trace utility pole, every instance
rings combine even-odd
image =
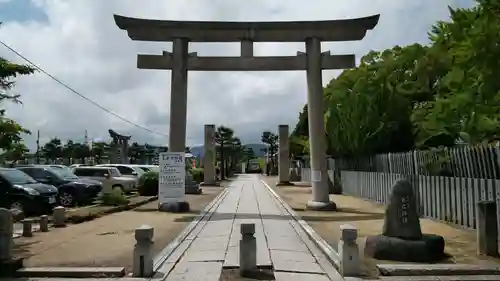
[[[36,153],[35,158],[36,164],[39,164],[40,162],[40,130],[37,130],[37,134],[36,147],[37,147],[36,149]]]

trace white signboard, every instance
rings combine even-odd
[[[160,169],[159,176],[159,186],[158,199],[160,204],[179,202],[183,202],[185,194],[185,178],[186,174],[185,167],[185,152],[164,152],[159,154],[159,165]]]

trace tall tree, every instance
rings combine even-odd
[[[262,133],[261,140],[262,142],[267,145],[267,153],[269,158],[271,162],[271,166],[274,172],[276,166],[275,161],[275,154],[277,153],[278,145],[278,135],[269,131],[265,131]]]
[[[109,150],[109,144],[105,142],[94,142],[92,145],[91,153],[93,157],[94,157],[97,164],[100,164],[105,157]]]
[[[63,146],[61,140],[57,138],[54,138],[50,140],[50,141],[43,145],[42,149],[42,153],[45,159],[53,161],[63,156],[62,151],[63,153]]]
[[[227,168],[226,170],[227,162],[227,155],[228,149],[232,144],[234,136],[234,131],[230,128],[222,125],[217,127],[215,135],[215,141],[219,148],[220,156],[220,169],[221,179],[225,179],[227,175]]]
[[[10,91],[15,85],[14,77],[15,78],[21,75],[28,75],[34,73],[35,69],[27,65],[22,65],[13,63],[1,57],[0,58],[0,104],[6,101],[9,101],[17,103],[21,103],[20,99],[20,95],[10,93]],[[0,108],[0,149],[5,151],[16,150],[19,146],[22,140],[21,134],[30,134],[30,131],[23,127],[13,120],[7,117],[5,109]]]

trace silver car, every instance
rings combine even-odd
[[[73,173],[78,176],[84,178],[88,178],[93,179],[99,181],[103,184],[103,193],[107,193],[115,188],[119,188],[126,192],[130,192],[136,190],[136,181],[134,178],[126,177],[122,176],[118,169],[113,167],[90,166],[74,167],[73,169]]]

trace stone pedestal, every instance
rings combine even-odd
[[[133,270],[132,275],[135,277],[151,277],[153,274],[153,249],[154,241],[153,243],[154,230],[151,226],[144,225],[135,230],[135,237],[136,243],[134,247],[133,258]]]
[[[357,244],[356,240],[358,236],[358,232],[356,228],[350,225],[345,224],[340,226],[341,230],[341,239],[338,244],[338,250],[340,258],[340,273],[344,276],[359,276],[361,273],[361,268],[359,256],[359,248]]]
[[[322,70],[321,63],[322,59],[321,46],[321,41],[317,38],[311,38],[306,41],[307,71],[307,81],[308,91],[307,95],[308,111],[309,139],[310,146],[311,176],[312,190],[313,196],[312,200],[307,203],[307,208],[314,210],[336,210],[336,206],[329,198],[328,179],[326,157],[326,141],[324,117],[324,98],[322,80]]]
[[[244,224],[246,223],[240,225],[241,238],[239,248],[240,276],[249,276],[257,270],[257,249],[256,238],[254,237],[255,231],[255,224]]]
[[[48,232],[49,230],[49,217],[47,215],[44,215],[40,216],[40,222],[39,220],[40,230],[42,232]]]
[[[386,211],[382,235],[372,236],[367,236],[365,247],[365,255],[372,257],[376,259],[409,262],[434,262],[444,258],[445,241],[442,236],[431,234],[422,234],[417,210],[416,201],[412,185],[406,180],[400,180],[394,185]]]
[[[2,208],[0,208],[0,277],[4,277],[13,276],[14,273],[23,266],[22,259],[14,259],[12,255],[13,245],[13,223],[14,223],[12,214],[10,210]]]
[[[53,226],[57,228],[64,227],[66,226],[66,211],[64,207],[62,206],[58,206],[53,209]]]
[[[216,185],[215,164],[215,125],[205,125],[204,131],[205,135],[204,144],[204,154],[203,158],[204,172],[204,181],[202,185]]]
[[[23,227],[22,230],[22,236],[25,237],[32,237],[33,235],[33,220],[31,219],[23,219],[21,222]]]
[[[289,125],[279,125],[278,132],[279,143],[278,150],[278,176],[279,180],[276,186],[283,185],[291,185],[290,180],[289,167],[290,169],[289,150]]]
[[[498,238],[497,215],[497,207],[495,201],[482,201],[477,203],[477,215],[476,219],[477,225],[476,229],[477,237],[477,245],[478,243],[477,254],[480,255],[495,256],[495,257],[499,255],[498,248]]]

